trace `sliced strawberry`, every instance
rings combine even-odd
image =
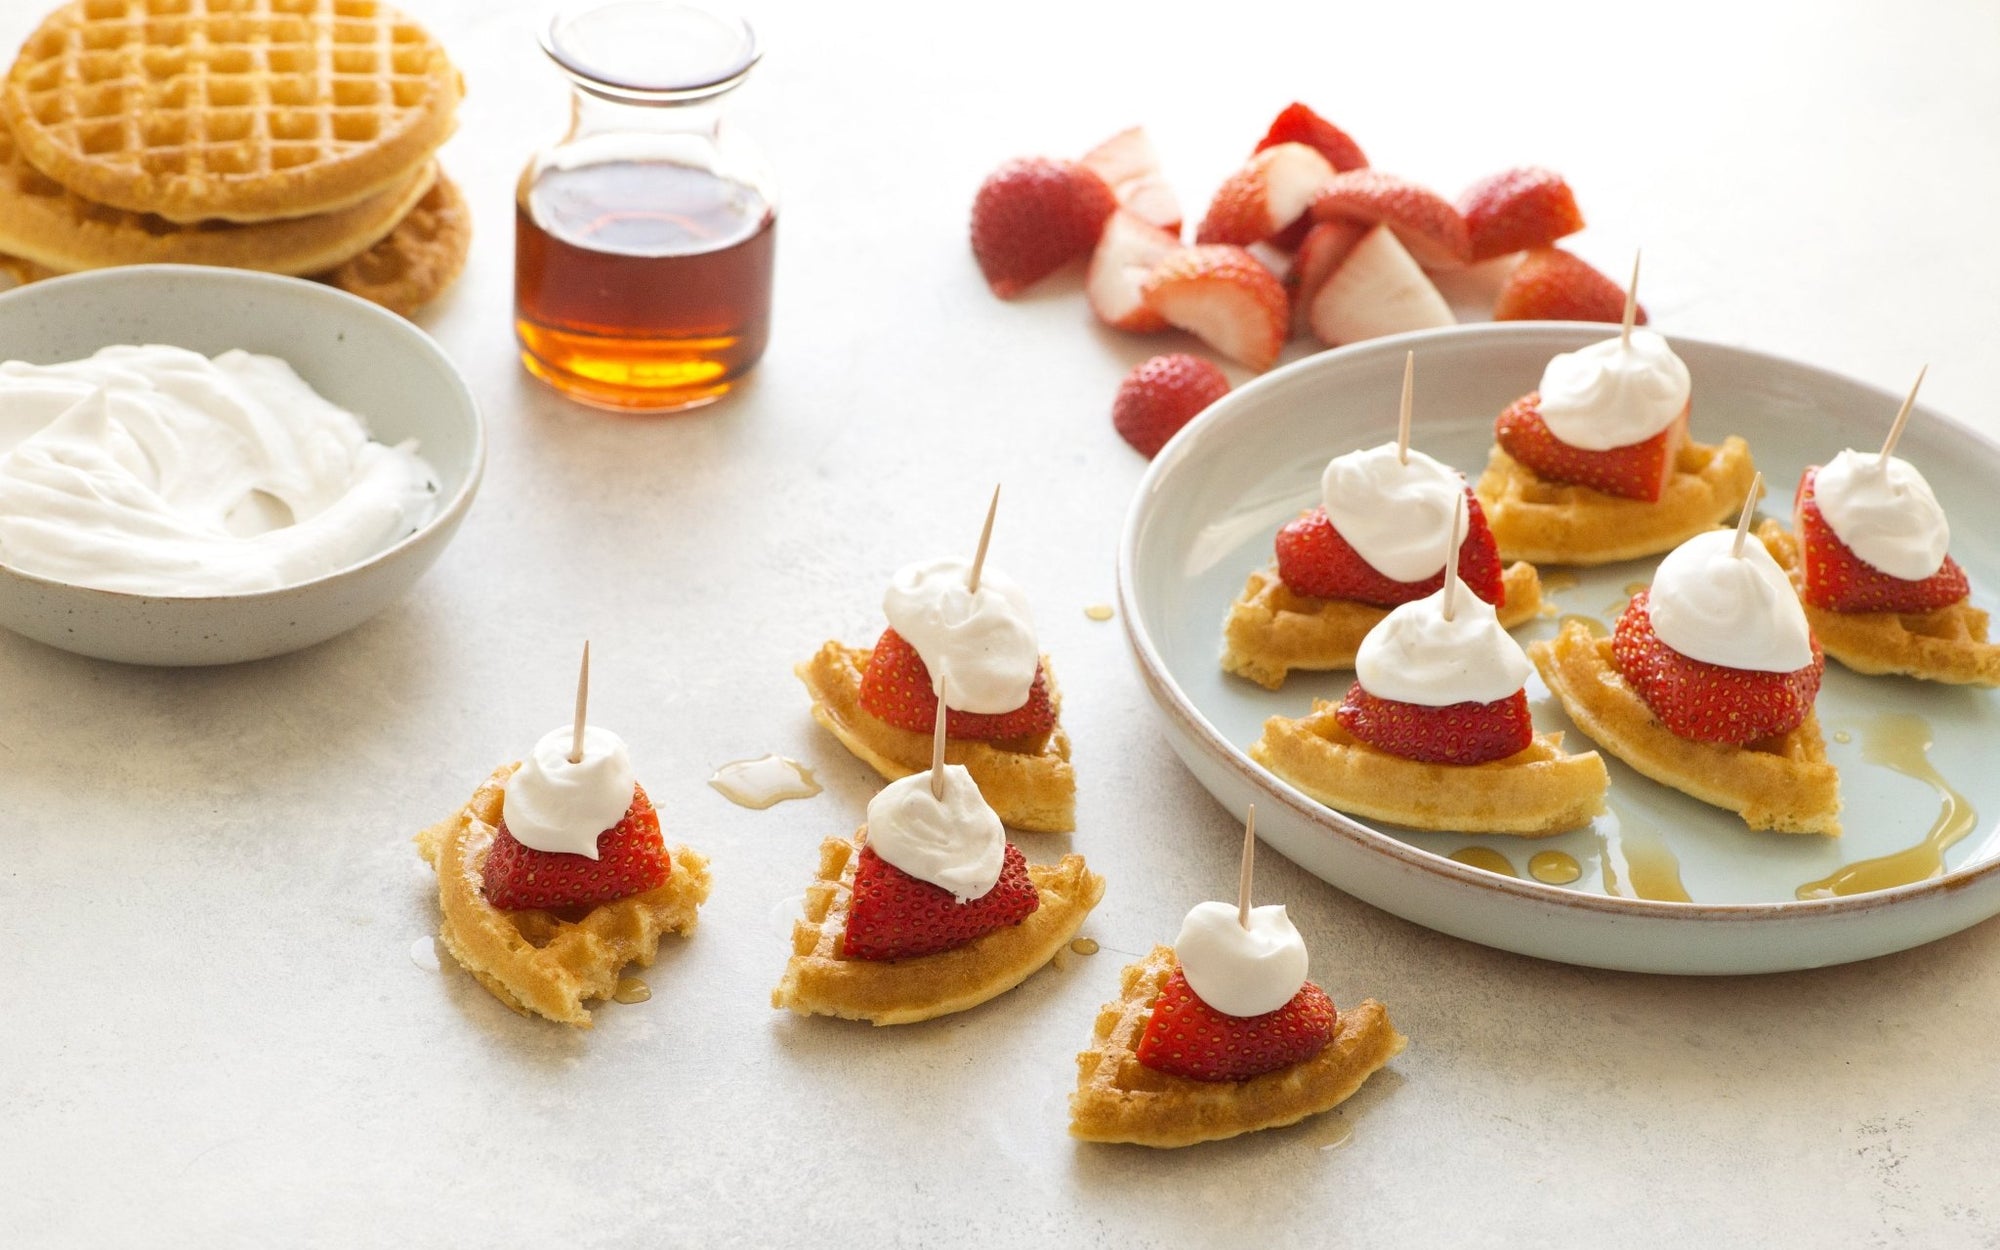
[[[1388,226],[1421,266],[1436,269],[1452,269],[1466,266],[1473,256],[1466,220],[1453,205],[1429,189],[1408,180],[1367,168],[1335,175],[1323,184],[1311,210],[1316,220],[1344,219]]]
[[[1471,765],[1507,758],[1529,747],[1534,736],[1525,690],[1491,703],[1465,702],[1434,708],[1370,695],[1357,680],[1336,710],[1337,721],[1357,738],[1391,754],[1424,763]]]
[[[1293,263],[1290,282],[1293,316],[1292,326],[1294,337],[1310,332],[1308,311],[1321,288],[1371,228],[1361,223],[1342,220],[1312,223],[1299,244]]]
[[[1227,178],[1218,189],[1197,232],[1197,243],[1249,245],[1271,239],[1306,215],[1322,185],[1335,174],[1331,165],[1316,150],[1303,144],[1285,143],[1257,151],[1244,166]]]
[[[987,177],[976,194],[971,214],[971,243],[975,258],[992,291],[1003,299],[1013,297],[1070,262],[1090,254],[1117,202],[1111,189],[1097,173],[1071,162],[1039,158],[1010,160]]]
[[[1494,311],[1494,320],[1558,320],[1622,322],[1625,289],[1584,261],[1557,247],[1529,248],[1499,294]],[[1648,318],[1642,306],[1635,317],[1638,324],[1645,324]]]
[[[1672,475],[1680,448],[1686,440],[1686,411],[1659,434],[1635,444],[1603,450],[1584,449],[1562,442],[1548,427],[1539,411],[1539,392],[1531,392],[1505,409],[1495,421],[1495,440],[1506,453],[1546,481],[1582,485],[1611,495],[1653,502],[1659,499]]]
[[[937,701],[931,676],[918,651],[892,628],[879,637],[862,679],[859,697],[863,709],[896,727],[929,735],[934,729]],[[1048,694],[1045,674],[1039,668],[1026,700],[1020,708],[1004,713],[988,714],[947,710],[947,738],[986,741],[1035,737],[1049,733],[1055,725],[1055,714]]]
[[[1127,442],[1149,458],[1155,455],[1176,432],[1231,388],[1228,379],[1214,363],[1184,353],[1152,357],[1133,369],[1119,385],[1112,412],[1114,426]]]
[[[1039,896],[1020,849],[1007,843],[1000,875],[994,887],[984,896],[960,903],[950,891],[901,871],[864,844],[858,857],[842,948],[844,957],[863,960],[887,960],[925,956],[963,946],[993,931],[1019,923],[1039,907]]]
[[[1184,249],[1162,259],[1141,288],[1146,303],[1173,325],[1189,331],[1233,360],[1259,372],[1274,363],[1287,337],[1289,304],[1282,282],[1240,246],[1212,245]]]
[[[1428,596],[1443,587],[1444,570],[1421,582],[1403,582],[1388,577],[1367,563],[1330,522],[1323,508],[1314,507],[1280,529],[1275,542],[1279,578],[1295,593],[1309,597],[1352,600],[1387,608]],[[1468,488],[1468,529],[1459,551],[1459,577],[1476,595],[1497,607],[1504,604],[1504,578],[1496,543],[1477,499]]]
[[[1647,591],[1636,593],[1613,629],[1613,659],[1618,671],[1671,733],[1693,741],[1741,745],[1786,733],[1800,725],[1812,709],[1826,664],[1817,639],[1811,641],[1812,663],[1800,669],[1782,673],[1740,669],[1699,661],[1674,650],[1660,639],[1651,624]]]
[[[1163,986],[1135,1050],[1140,1064],[1168,1075],[1209,1082],[1237,1081],[1297,1065],[1318,1055],[1334,1037],[1338,1015],[1331,999],[1317,986],[1308,981],[1288,1003],[1271,1012],[1249,1017],[1232,1016],[1214,1009],[1197,996],[1177,966]]]
[[[1454,325],[1457,319],[1431,279],[1386,226],[1374,226],[1347,250],[1306,304],[1306,319],[1313,336],[1334,347],[1379,336]]]
[[[1460,196],[1457,206],[1467,222],[1475,262],[1530,248],[1546,246],[1583,228],[1585,222],[1571,189],[1561,175],[1543,168],[1523,167],[1504,171],[1477,181]]]
[[[1133,332],[1151,332],[1167,329],[1167,321],[1143,301],[1142,286],[1158,262],[1183,246],[1175,235],[1149,224],[1123,208],[1113,212],[1092,255],[1086,279],[1086,296],[1093,311],[1106,325]]]
[[[1078,163],[1098,174],[1111,187],[1119,204],[1128,212],[1151,225],[1178,235],[1182,225],[1182,214],[1176,195],[1163,176],[1156,151],[1142,127],[1133,127],[1113,136],[1084,155]]]
[[[1303,143],[1315,149],[1339,172],[1365,168],[1370,164],[1359,145],[1341,129],[1319,116],[1302,103],[1293,102],[1280,112],[1257,147],[1257,152],[1287,142]]]
[[[1947,555],[1939,571],[1924,579],[1911,580],[1895,577],[1865,562],[1842,541],[1824,517],[1813,494],[1817,466],[1809,466],[1802,475],[1795,497],[1795,528],[1800,544],[1804,586],[1802,599],[1815,608],[1844,613],[1894,612],[1899,613],[1926,613],[1966,599],[1970,584],[1962,568]]]
[[[659,819],[643,788],[635,785],[632,803],[617,824],[597,835],[598,859],[576,854],[541,851],[522,845],[501,822],[482,870],[484,895],[493,907],[505,910],[586,908],[653,890],[666,882],[671,870],[670,856],[664,847]]]

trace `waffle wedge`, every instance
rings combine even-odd
[[[646,893],[594,906],[580,918],[570,921],[545,910],[501,911],[485,901],[481,871],[501,818],[505,784],[517,765],[498,768],[456,814],[416,835],[417,848],[437,872],[444,943],[456,960],[498,999],[521,1015],[536,1014],[561,1023],[589,1029],[593,1019],[582,1003],[611,996],[626,964],[652,965],[663,934],[690,935],[711,886],[705,857],[684,847],[670,847],[671,871],[667,882]]]
[[[830,837],[822,842],[817,876],[805,895],[803,918],[794,924],[793,951],[771,1003],[802,1015],[826,1015],[884,1025],[912,1023],[972,1008],[1012,988],[1050,961],[1073,937],[1104,892],[1104,878],[1089,871],[1082,857],[1071,853],[1055,865],[1030,865],[1027,872],[1039,895],[1039,907],[1018,924],[997,929],[963,946],[926,956],[895,960],[851,960],[842,955],[847,912],[860,849],[867,833],[864,825],[854,838]]]
[[[317,279],[408,317],[442,293],[457,277],[466,263],[471,237],[471,217],[459,187],[441,172],[427,192],[386,237],[332,270],[314,275]]]

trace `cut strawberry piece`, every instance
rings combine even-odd
[[[1331,523],[1322,507],[1314,507],[1280,529],[1275,541],[1279,578],[1295,593],[1309,597],[1352,600],[1388,608],[1425,597],[1443,588],[1444,570],[1421,582],[1403,582],[1388,577],[1367,563]],[[1467,489],[1468,529],[1459,551],[1459,577],[1481,600],[1503,607],[1505,594],[1502,566],[1495,541],[1476,496]]]
[[[1044,158],[1027,158],[1007,162],[987,177],[976,194],[971,217],[971,246],[982,273],[996,296],[1011,298],[1072,261],[1089,255],[1098,241],[1105,222],[1117,205],[1114,193],[1099,175],[1077,164]]]
[[[1494,320],[1558,320],[1622,322],[1625,297],[1625,289],[1584,261],[1557,247],[1528,249],[1502,289],[1495,306]],[[1637,311],[1636,324],[1646,324],[1647,318],[1643,306]]]
[[[632,803],[616,825],[598,834],[596,861],[579,854],[540,851],[520,844],[501,821],[482,869],[483,891],[491,906],[503,910],[586,908],[650,891],[665,883],[671,871],[670,857],[663,844],[660,821],[643,788],[635,785]]]
[[[1308,311],[1323,286],[1359,242],[1369,233],[1370,227],[1358,222],[1338,220],[1311,224],[1298,246],[1292,267],[1290,285],[1293,304],[1293,333],[1296,337],[1310,332]]]
[[[1302,143],[1317,150],[1337,172],[1367,168],[1369,163],[1360,146],[1341,129],[1319,116],[1302,103],[1293,102],[1277,115],[1266,134],[1257,146],[1257,152],[1287,142]]]
[[[1151,225],[1178,235],[1182,225],[1182,214],[1176,195],[1163,176],[1157,154],[1143,127],[1134,127],[1113,136],[1084,155],[1078,163],[1098,174],[1111,188],[1119,204],[1128,212]]]
[[[931,676],[918,651],[892,628],[879,637],[861,681],[859,700],[864,710],[894,726],[929,736],[934,729],[937,701]],[[1056,718],[1047,690],[1046,675],[1039,667],[1025,703],[1015,710],[995,715],[949,709],[946,714],[948,739],[989,741],[1036,737],[1052,732]]]
[[[1882,571],[1864,561],[1843,542],[1824,517],[1813,494],[1817,465],[1804,470],[1795,497],[1795,529],[1800,544],[1803,573],[1803,601],[1816,608],[1843,613],[1893,612],[1914,614],[1934,611],[1966,599],[1970,584],[1962,568],[1948,554],[1938,572],[1924,579],[1902,579]]]
[[[1371,227],[1343,256],[1307,303],[1306,316],[1312,333],[1323,342],[1336,346],[1391,334],[1455,325],[1456,318],[1433,282],[1386,226]]]
[[[1483,703],[1466,701],[1438,708],[1372,696],[1356,681],[1336,710],[1336,719],[1350,734],[1392,755],[1421,762],[1457,765],[1474,765],[1513,756],[1533,743],[1533,730],[1525,689],[1498,701]]]
[[[961,904],[950,891],[901,871],[864,844],[858,856],[842,947],[843,957],[862,960],[886,960],[919,957],[961,947],[993,931],[1019,923],[1039,907],[1039,896],[1021,851],[1008,842],[999,879],[987,894]]]
[[[1570,187],[1560,175],[1544,168],[1528,167],[1506,170],[1476,182],[1461,195],[1457,205],[1467,224],[1475,262],[1530,248],[1544,247],[1583,228],[1585,222]]]
[[[1473,258],[1468,226],[1456,207],[1431,190],[1413,182],[1369,168],[1338,174],[1324,183],[1311,209],[1315,220],[1345,219],[1388,226],[1418,263],[1426,268],[1449,269],[1464,267]]]
[[[1113,424],[1126,441],[1149,458],[1155,455],[1176,432],[1231,388],[1227,377],[1213,363],[1184,353],[1153,357],[1133,369],[1120,384],[1112,410]]]
[[[1672,476],[1680,448],[1686,442],[1686,410],[1662,432],[1639,443],[1603,450],[1582,449],[1563,442],[1549,429],[1539,411],[1539,392],[1531,392],[1505,409],[1495,421],[1495,438],[1502,450],[1546,481],[1582,485],[1615,496],[1657,502]]]
[[[1335,1036],[1337,1013],[1331,999],[1317,986],[1308,981],[1288,1003],[1263,1015],[1240,1017],[1222,1013],[1198,998],[1177,965],[1164,984],[1134,1052],[1140,1064],[1156,1071],[1199,1081],[1237,1081],[1297,1065],[1318,1055]]]
[[[1113,212],[1092,255],[1086,279],[1086,296],[1093,311],[1106,325],[1132,332],[1152,332],[1167,329],[1167,321],[1143,301],[1142,286],[1160,260],[1182,248],[1177,236],[1149,224],[1123,208]]]
[[[1184,249],[1162,259],[1141,288],[1146,303],[1173,325],[1189,331],[1225,355],[1259,372],[1274,363],[1287,337],[1289,303],[1282,283],[1250,253],[1237,246],[1213,245]]]
[[[1651,623],[1646,590],[1635,594],[1613,630],[1613,659],[1618,671],[1671,733],[1692,741],[1742,745],[1789,732],[1799,726],[1812,709],[1826,665],[1817,638],[1811,640],[1812,663],[1791,673],[1745,670],[1696,660],[1671,648],[1659,638]]]
[[[1331,165],[1315,150],[1303,144],[1287,143],[1260,150],[1219,187],[1196,234],[1198,244],[1233,244],[1245,246],[1274,238],[1305,215],[1322,186],[1335,174]]]

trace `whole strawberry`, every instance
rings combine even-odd
[[[1528,748],[1534,736],[1525,690],[1489,703],[1463,702],[1437,708],[1377,697],[1355,682],[1336,711],[1336,720],[1358,739],[1401,758],[1430,763],[1473,765],[1508,757]]]
[[[1700,661],[1674,650],[1659,638],[1652,625],[1646,590],[1635,594],[1613,630],[1613,658],[1617,670],[1671,733],[1692,741],[1741,745],[1780,735],[1798,727],[1812,710],[1826,663],[1817,639],[1811,639],[1811,664],[1788,673],[1746,670]]]
[[[1607,494],[1651,502],[1658,501],[1671,478],[1681,445],[1685,442],[1685,421],[1677,420],[1657,435],[1635,444],[1603,450],[1582,449],[1560,441],[1548,427],[1539,410],[1540,394],[1532,391],[1502,412],[1495,422],[1495,440],[1506,453],[1546,481],[1583,485]]]
[[[859,696],[863,709],[894,726],[929,736],[934,728],[937,700],[932,676],[917,650],[892,628],[880,635],[863,675]],[[1054,727],[1056,713],[1048,692],[1045,672],[1039,668],[1023,706],[1005,713],[987,714],[947,710],[947,735],[949,739],[986,741],[1028,739],[1048,734]]]
[[[1135,367],[1120,383],[1112,409],[1113,426],[1130,445],[1149,458],[1157,454],[1169,439],[1198,414],[1230,390],[1230,383],[1221,370],[1209,361],[1183,353],[1156,356]]]
[[[1139,1063],[1158,1072],[1200,1081],[1238,1081],[1292,1066],[1315,1057],[1333,1039],[1338,1017],[1333,1002],[1320,988],[1308,981],[1286,1005],[1259,1016],[1237,1017],[1215,1010],[1197,996],[1177,966],[1162,988],[1135,1050]]]
[[[1352,600],[1389,608],[1430,595],[1443,587],[1443,570],[1423,581],[1405,582],[1392,579],[1370,566],[1329,521],[1323,508],[1314,507],[1280,529],[1275,542],[1277,568],[1281,580],[1292,592],[1309,597]],[[1477,497],[1467,490],[1468,528],[1459,553],[1459,577],[1478,597],[1497,606],[1504,606],[1504,578],[1496,544]]]
[[[633,801],[618,824],[598,835],[596,861],[579,854],[541,851],[522,845],[501,822],[482,870],[484,895],[492,906],[504,910],[585,908],[650,891],[665,883],[671,871],[670,857],[663,844],[660,821],[643,788],[635,785]]]
[[[977,191],[971,213],[971,243],[975,258],[991,290],[1002,298],[1011,298],[1073,260],[1090,255],[1107,220],[1116,207],[1115,194],[1100,176],[1079,164],[1045,158],[1025,158],[1007,162],[988,176]]]
[[[1938,571],[1925,579],[1902,579],[1881,571],[1860,558],[1839,537],[1825,519],[1814,497],[1814,483],[1817,465],[1804,470],[1795,498],[1795,528],[1799,539],[1803,572],[1802,600],[1813,607],[1843,613],[1886,612],[1917,614],[1931,612],[1967,598],[1970,585],[1963,568],[1947,555]]]
[[[998,929],[1018,923],[1039,908],[1039,893],[1028,875],[1025,858],[1012,843],[1006,845],[1000,877],[989,893],[961,904],[948,890],[910,875],[888,863],[864,845],[858,858],[843,941],[844,957],[866,960],[888,960],[928,955],[962,946]]]

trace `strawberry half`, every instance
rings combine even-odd
[[[523,845],[513,837],[502,820],[483,868],[483,890],[489,904],[503,910],[589,908],[597,904],[640,894],[663,885],[672,871],[669,854],[664,847],[659,819],[643,788],[635,785],[632,803],[617,824],[598,835],[596,861],[579,854],[540,851]]]
[[[1658,434],[1635,444],[1603,450],[1588,450],[1567,444],[1554,435],[1539,412],[1539,392],[1530,392],[1503,411],[1495,422],[1495,439],[1504,452],[1546,481],[1581,485],[1612,495],[1656,503],[1671,478],[1680,448],[1686,440],[1686,412]]]
[[[1442,588],[1444,570],[1419,583],[1394,580],[1374,568],[1337,532],[1322,507],[1314,507],[1280,529],[1275,542],[1279,578],[1295,593],[1309,597],[1352,600],[1387,608],[1425,597]],[[1459,551],[1459,578],[1480,598],[1499,607],[1504,604],[1503,572],[1495,541],[1478,500],[1468,488],[1468,529]]]
[[[1293,1066],[1317,1056],[1334,1037],[1338,1017],[1333,1002],[1317,985],[1307,982],[1289,1002],[1272,1012],[1250,1017],[1232,1016],[1212,1008],[1194,993],[1180,968],[1176,966],[1163,986],[1135,1050],[1138,1062],[1158,1072],[1200,1081],[1237,1081]]]
[[[1467,224],[1456,207],[1431,190],[1413,182],[1371,168],[1338,174],[1322,183],[1311,209],[1315,221],[1345,219],[1387,226],[1421,266],[1428,269],[1457,269],[1471,262],[1472,246]]]
[[[1497,298],[1494,313],[1494,320],[1567,320],[1621,323],[1626,293],[1620,285],[1579,258],[1557,247],[1540,247],[1527,250],[1520,263],[1510,275]],[[1636,324],[1646,324],[1648,318],[1642,306],[1636,313]]]
[[[1076,163],[1041,158],[1009,160],[986,178],[976,193],[971,216],[971,246],[983,275],[996,296],[1010,299],[1071,261],[1090,255],[1117,201],[1112,190],[1099,175]]]
[[[1583,228],[1585,223],[1571,189],[1560,174],[1543,168],[1527,167],[1507,170],[1476,182],[1461,195],[1457,205],[1467,224],[1475,262],[1535,247],[1544,247]]]
[[[1230,390],[1229,381],[1219,368],[1207,360],[1185,354],[1156,355],[1133,369],[1121,382],[1114,401],[1112,417],[1115,428],[1126,441],[1149,458],[1195,416]]]
[[[1020,850],[1009,842],[1005,849],[1002,871],[994,887],[981,897],[960,904],[950,891],[910,875],[888,863],[865,844],[860,851],[849,906],[842,952],[847,959],[889,960],[930,955],[962,946],[998,929],[1019,923],[1039,907],[1039,896]]]
[[[1262,371],[1275,362],[1289,334],[1290,303],[1281,280],[1241,246],[1205,245],[1177,250],[1159,261],[1140,289],[1145,302],[1170,324],[1191,332],[1224,355],[1252,369]]]
[[[1812,709],[1826,664],[1817,638],[1811,640],[1812,663],[1795,671],[1781,673],[1739,669],[1697,660],[1674,650],[1660,639],[1651,624],[1647,590],[1635,594],[1613,630],[1613,657],[1616,668],[1670,732],[1692,741],[1741,745],[1786,733],[1800,725]]]
[[[1434,707],[1375,697],[1355,681],[1336,711],[1336,719],[1349,733],[1387,753],[1420,762],[1459,765],[1473,765],[1509,757],[1528,747],[1534,738],[1525,689],[1503,699],[1486,703],[1466,702]]]
[[[894,726],[928,735],[934,730],[937,700],[931,675],[916,649],[891,628],[879,637],[862,679],[859,698],[863,709]],[[1045,673],[1039,668],[1024,705],[1007,713],[984,714],[947,710],[947,738],[986,741],[1033,737],[1048,734],[1055,725],[1055,713],[1048,695]]]
[[[1367,168],[1369,162],[1359,145],[1341,129],[1321,117],[1302,103],[1293,102],[1276,116],[1254,151],[1260,151],[1287,142],[1302,143],[1317,150],[1337,172]]]
[[[1083,155],[1078,163],[1099,175],[1112,190],[1119,205],[1125,210],[1150,225],[1178,235],[1182,225],[1182,216],[1176,195],[1162,173],[1157,153],[1143,128],[1132,127],[1115,135]]]
[[[1260,150],[1242,167],[1220,185],[1197,231],[1196,243],[1248,245],[1272,239],[1304,216],[1324,182],[1335,175],[1332,166],[1312,147],[1291,142]]]
[[[1840,539],[1821,512],[1813,495],[1817,465],[1804,470],[1795,497],[1795,527],[1801,550],[1804,601],[1815,608],[1844,613],[1892,612],[1919,613],[1934,611],[1967,598],[1970,584],[1962,568],[1947,555],[1937,573],[1923,579],[1912,580],[1895,577],[1868,564]]]

